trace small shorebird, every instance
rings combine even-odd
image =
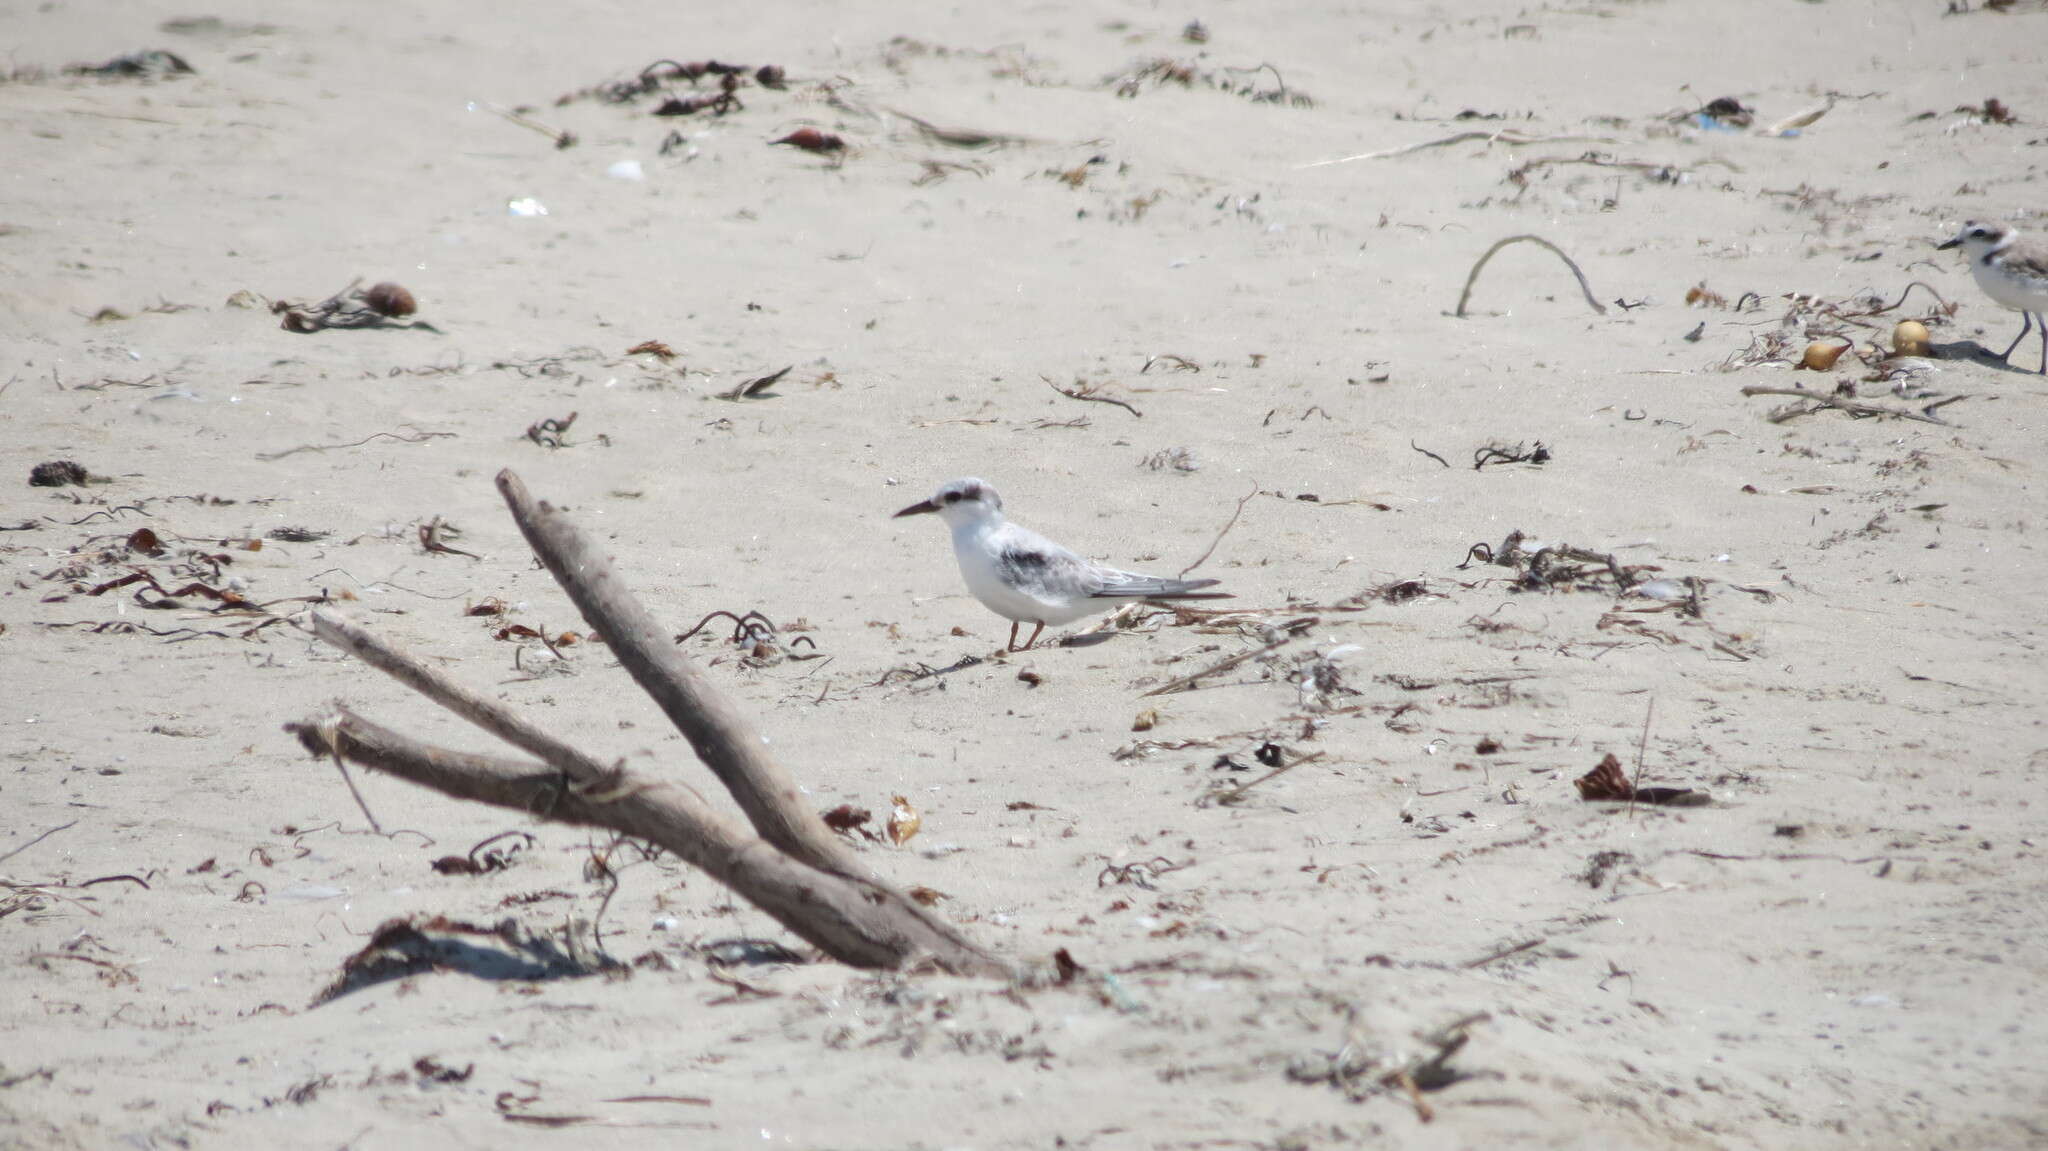
[[[2008,362],[2032,326],[2040,326],[2043,352],[2040,374],[2048,374],[2048,322],[2041,313],[2048,312],[2048,244],[2022,238],[2016,229],[2004,224],[1968,221],[1955,237],[1937,246],[1938,251],[1961,247],[1970,259],[1971,271],[1978,286],[1995,302],[2022,312],[2023,329],[2002,357]]]
[[[931,498],[895,512],[895,518],[937,513],[951,529],[954,552],[969,590],[985,607],[1012,621],[1008,651],[1029,650],[1047,624],[1063,624],[1134,601],[1230,598],[1229,593],[1201,591],[1220,582],[1214,579],[1187,580],[1138,574],[1099,565],[1005,518],[998,493],[978,477],[946,481]],[[1021,650],[1017,644],[1018,624],[1031,621],[1037,626]]]

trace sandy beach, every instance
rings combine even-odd
[[[1972,218],[2048,235],[2048,5],[1856,2],[951,7],[438,5],[412,10],[121,1],[0,7],[0,413],[0,1147],[1266,1148],[2012,1148],[2048,1146],[2041,784],[2048,769],[2048,587],[2041,545],[2048,383],[2019,314],[1989,301],[1945,241]],[[915,836],[848,834],[861,859],[995,952],[1080,975],[1040,984],[839,965],[670,854],[413,786],[309,757],[282,726],[349,708],[440,745],[505,749],[305,630],[306,608],[339,611],[595,755],[725,796],[533,557],[492,484],[506,467],[595,536],[665,629],[758,611],[774,634],[717,620],[680,643],[751,719],[817,810],[916,808]],[[1235,599],[1122,613],[1092,642],[1003,652],[1010,626],[968,594],[939,523],[890,515],[956,475],[985,477],[1014,519],[1110,566],[1217,579]],[[461,942],[461,961],[351,981],[350,958],[394,921]],[[1629,800],[1586,799],[1578,782],[1611,755]],[[1902,320],[1925,327],[1932,355],[1894,356]]]

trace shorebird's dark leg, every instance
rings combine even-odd
[[[2035,324],[2040,333],[2042,345],[2042,360],[2039,374],[2048,375],[2048,315],[2036,314],[2035,319]]]
[[[1023,650],[1030,650],[1042,632],[1045,625],[1044,621],[1038,621],[1034,630],[1029,639],[1024,646]]]
[[[2033,324],[2033,318],[2031,314],[2023,310],[2023,328],[2001,358],[2009,362],[2012,355],[2028,333]],[[2048,325],[2044,325],[2044,340],[2048,340]]]
[[[1018,651],[1016,640],[1017,640],[1018,622],[1013,621],[1006,650],[1012,652]]]

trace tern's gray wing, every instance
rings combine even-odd
[[[1095,568],[1065,549],[1019,531],[1003,543],[996,555],[996,565],[1002,581],[1023,595],[1047,604],[1067,604],[1090,597]]]
[[[1095,567],[1090,572],[1089,596],[1106,598],[1228,598],[1228,593],[1204,592],[1199,590],[1221,583],[1215,579],[1186,580],[1166,577],[1157,577],[1107,568]]]

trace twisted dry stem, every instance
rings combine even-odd
[[[538,757],[539,761],[463,753],[416,741],[343,709],[285,726],[313,754],[340,758],[461,798],[522,811],[557,822],[606,828],[654,843],[702,870],[835,959],[858,967],[897,968],[925,959],[955,972],[1016,977],[1024,968],[981,948],[890,884],[874,876],[803,802],[793,777],[764,751],[761,739],[634,599],[591,540],[556,508],[531,498],[515,474],[504,470],[496,481],[522,531],[596,633],[604,637],[627,670],[669,715],[746,814],[752,830],[721,814],[690,786],[605,762],[552,737],[499,703],[473,692],[334,612],[319,610],[309,614],[315,634],[388,673],[469,721]]]
[[[1463,318],[1475,283],[1481,270],[1495,254],[1508,245],[1518,242],[1533,242],[1551,251],[1564,262],[1574,275],[1586,301],[1597,314],[1606,314],[1606,309],[1593,295],[1586,277],[1579,267],[1565,252],[1549,241],[1532,234],[1520,234],[1500,240],[1490,247],[1475,264],[1469,273],[1454,313],[1456,318]]]

